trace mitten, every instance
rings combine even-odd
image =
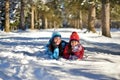
[[[73,47],[72,48],[72,52],[77,52],[82,50],[82,46],[80,45],[81,44],[77,45]]]
[[[53,54],[52,53],[51,58],[56,59],[60,58],[59,57],[59,48],[55,48]]]

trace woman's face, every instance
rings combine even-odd
[[[61,38],[59,37],[55,37],[54,39],[54,43],[57,45],[59,45],[61,42]]]
[[[79,42],[74,40],[72,41],[71,42],[71,46],[73,47],[79,44]]]

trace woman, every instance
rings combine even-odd
[[[59,59],[59,57],[63,57],[63,51],[67,43],[68,42],[66,42],[63,40],[61,40],[61,34],[58,32],[53,32],[52,36],[47,45],[47,52],[46,53],[51,57],[49,58],[55,59]]]
[[[83,57],[84,53],[84,49],[82,45],[81,45],[79,40],[80,40],[78,33],[74,31],[74,33],[73,31],[70,37],[70,39],[68,45],[66,45],[66,46],[63,53],[64,58],[69,59],[74,59],[81,60]]]

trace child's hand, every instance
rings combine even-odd
[[[59,57],[59,48],[55,48],[53,53],[50,57],[53,59],[58,59]]]
[[[72,46],[72,52],[77,52],[78,50],[78,46],[74,46],[73,48]]]
[[[80,44],[78,45],[77,45],[73,47],[72,48],[72,52],[82,51],[80,50],[82,50],[82,46]]]

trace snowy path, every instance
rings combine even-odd
[[[21,33],[23,32],[9,33],[9,34],[2,32],[0,32],[0,80],[116,80],[120,79],[120,71],[119,73],[120,67],[120,56],[118,55],[111,55],[111,53],[118,54],[120,52],[118,48],[120,45],[119,43],[111,43],[109,44],[100,42],[99,44],[95,42],[91,42],[90,39],[84,38],[86,34],[85,35],[80,32],[79,30],[73,29],[67,29],[65,30],[61,29],[58,31],[60,31],[64,39],[68,41],[69,36],[73,30],[79,31],[82,35],[81,38],[81,43],[86,47],[85,54],[88,57],[81,61],[74,61],[66,60],[61,58],[60,60],[54,60],[47,58],[48,57],[44,55],[44,47],[49,39],[53,30],[33,31],[28,31]],[[114,48],[110,46],[114,44],[115,47]],[[101,47],[99,46],[103,45],[105,46]],[[46,36],[43,35],[47,34],[46,35]],[[111,49],[112,48],[112,50],[108,50]]]

